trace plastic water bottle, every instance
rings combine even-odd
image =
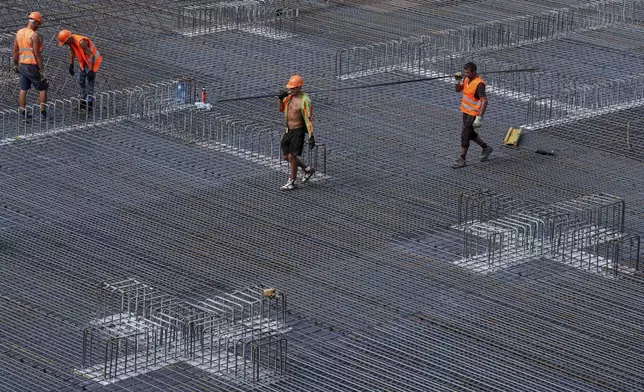
[[[176,102],[181,104],[185,104],[186,98],[186,83],[181,81],[178,85],[177,90]]]

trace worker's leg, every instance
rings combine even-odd
[[[290,174],[289,179],[293,181],[295,181],[295,180],[297,176],[298,163],[298,159],[296,155],[292,154],[289,155],[290,170]]]
[[[465,160],[470,144],[470,140],[476,139],[478,136],[474,130],[473,125],[474,121],[476,117],[465,113],[463,113],[463,125],[461,133],[461,158]]]
[[[40,103],[41,113],[42,113],[46,112],[47,104],[47,90],[45,89],[40,91]]]
[[[309,166],[305,163],[302,161],[300,157],[296,157],[296,163],[297,167],[302,168],[304,170],[306,170]]]
[[[85,100],[87,95],[86,90],[86,82],[87,76],[86,71],[81,69],[79,73],[79,77],[78,82],[80,90],[79,94],[79,98],[83,100]]]
[[[476,134],[473,127],[473,123],[476,117],[463,113],[462,116],[463,122],[460,139],[461,144],[460,155],[459,157],[452,167],[455,168],[461,168],[466,166],[466,158],[467,154],[473,135],[477,135]],[[474,136],[475,139],[478,136]]]
[[[94,95],[94,90],[96,75],[94,72],[92,77],[87,76],[86,91],[85,89],[86,95],[86,99],[88,103],[88,108],[91,109],[93,105]]]
[[[19,64],[19,89],[20,87],[19,96],[19,105],[23,110],[26,106],[26,99],[28,91],[31,87],[32,83],[28,75],[28,70],[25,64]]]
[[[48,81],[42,78],[40,71],[36,66],[31,79],[34,88],[39,92],[41,116],[46,116],[47,102],[47,91],[49,86]]]
[[[24,111],[26,104],[26,99],[28,90],[22,90],[22,88],[19,92],[19,105]]]
[[[289,178],[286,184],[281,187],[282,190],[290,190],[294,189],[294,177],[292,174],[294,166],[296,168],[292,162],[293,158],[290,152],[290,144],[293,133],[288,131],[282,135],[280,142],[280,147],[282,151],[282,156],[284,160],[288,162],[289,166]]]
[[[487,145],[480,136],[480,135],[476,134],[478,135],[473,139],[475,143],[479,145],[483,149],[487,148]]]

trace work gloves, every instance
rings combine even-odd
[[[283,90],[278,93],[278,97],[281,101],[289,95],[289,91],[287,90]]]
[[[454,75],[456,81],[459,82],[462,80],[463,76],[461,72],[459,72]]]
[[[15,73],[19,74],[20,73],[19,70],[19,66],[16,64],[15,63],[13,69]]]
[[[74,76],[75,72],[74,69],[74,65],[72,62],[69,66],[69,74],[72,76]]]
[[[483,116],[476,116],[476,117],[473,123],[473,128],[480,128],[482,125],[483,120]]]
[[[93,70],[89,70],[87,73],[87,76],[89,80],[94,80],[95,76],[95,72]]]
[[[315,146],[315,140],[313,135],[310,135],[308,140],[309,148],[309,149],[313,149]]]

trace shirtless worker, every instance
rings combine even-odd
[[[310,150],[315,147],[315,140],[313,135],[312,114],[312,104],[308,95],[302,92],[303,78],[299,75],[293,75],[289,80],[286,86],[287,90],[279,92],[277,106],[279,111],[285,113],[286,133],[281,137],[280,145],[284,160],[288,161],[290,165],[290,174],[288,182],[280,188],[283,190],[292,190],[296,188],[297,168],[302,168],[304,172],[302,183],[308,182],[315,172],[315,168],[306,164],[300,159],[303,149],[305,133],[309,136],[308,142]]]

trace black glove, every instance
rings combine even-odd
[[[314,136],[312,134],[310,137],[309,135],[308,145],[309,143],[309,148],[312,149],[314,148],[316,143],[315,142]]]
[[[287,90],[283,90],[278,93],[278,97],[281,101],[289,95],[289,91]]]
[[[19,68],[20,67],[16,64],[15,63],[13,69],[15,73],[19,74],[20,73]]]
[[[93,70],[89,70],[87,73],[87,76],[89,80],[93,80],[95,77],[95,72]]]
[[[74,76],[75,72],[74,69],[74,65],[72,62],[69,67],[69,74],[73,76]]]

